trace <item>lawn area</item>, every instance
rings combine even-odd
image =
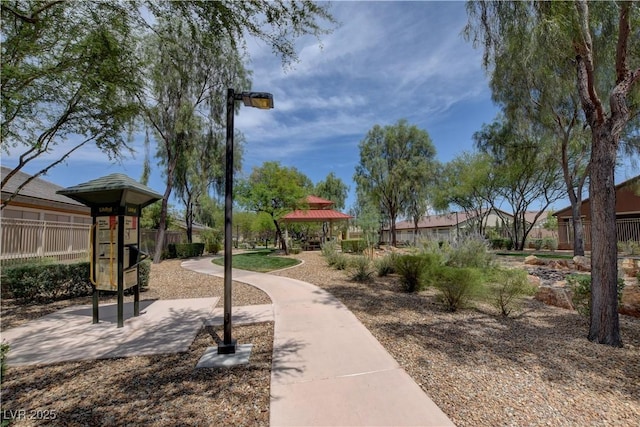
[[[562,259],[573,259],[573,255],[566,253],[559,253],[551,251],[547,252],[519,252],[513,251],[515,252],[497,252],[496,255],[501,256],[519,257],[523,258],[532,255],[534,255],[539,258]]]
[[[235,268],[244,270],[260,272],[267,272],[292,266],[300,263],[300,260],[275,256],[271,255],[273,251],[268,249],[249,253],[234,255],[232,258],[232,267]],[[224,258],[215,258],[212,262],[218,265],[224,265]]]

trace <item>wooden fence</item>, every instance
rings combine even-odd
[[[636,242],[640,242],[640,219],[636,218],[629,219],[617,219],[616,222],[617,242],[627,242],[631,241]],[[573,248],[573,223],[570,221],[559,225],[567,228],[563,233],[559,233],[563,238],[565,235],[568,241],[560,241],[559,244]],[[591,221],[583,221],[584,237],[585,248],[590,251],[591,243]]]
[[[62,262],[70,262],[89,261],[89,236],[91,225],[87,224],[6,218],[0,217],[0,262],[4,264],[49,258]],[[141,230],[140,247],[141,251],[154,255],[156,230]],[[170,243],[179,243],[186,240],[186,234],[181,231],[166,231],[165,236],[165,250]]]

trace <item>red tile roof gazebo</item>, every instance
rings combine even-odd
[[[330,222],[349,219],[353,217],[351,216],[332,209],[331,208],[334,202],[315,196],[311,195],[305,199],[310,209],[302,210],[296,210],[287,214],[283,218],[284,223],[302,222]]]

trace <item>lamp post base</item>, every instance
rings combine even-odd
[[[237,340],[232,340],[230,344],[226,344],[223,342],[218,344],[218,354],[234,354],[236,351],[237,344]]]

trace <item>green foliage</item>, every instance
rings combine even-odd
[[[179,243],[173,244],[173,243],[168,245],[168,258],[181,258],[179,259],[198,257],[202,256],[205,247],[205,243]]]
[[[618,251],[626,254],[627,255],[636,255],[640,254],[640,242],[637,242],[632,240],[629,240],[625,241],[620,241],[617,243],[618,249]]]
[[[46,302],[81,296],[91,295],[92,289],[89,281],[90,267],[88,262],[69,264],[45,264],[38,262],[34,263],[27,263],[16,266],[4,267],[2,273],[2,283],[3,293],[6,292],[22,302]]]
[[[218,230],[212,229],[205,229],[201,234],[201,238],[204,242],[204,252],[215,255],[221,250],[222,246],[223,237],[222,233]]]
[[[374,263],[375,268],[378,276],[383,277],[396,272],[396,268],[395,265],[397,257],[393,254],[388,254],[383,257],[376,259]]]
[[[411,186],[417,187],[430,179],[435,169],[434,165],[436,150],[427,132],[409,124],[406,120],[402,119],[395,124],[383,127],[376,125],[369,131],[364,139],[359,143],[360,161],[356,168],[354,179],[357,185],[357,191],[358,195],[383,211],[388,218],[390,222],[394,222],[399,214],[404,211],[413,196],[409,190]],[[392,244],[397,243],[395,234],[392,238]]]
[[[367,247],[366,242],[362,239],[346,239],[341,241],[341,249],[343,253],[355,253],[359,254],[363,252]]]
[[[412,292],[419,291],[430,284],[428,278],[438,266],[439,261],[438,257],[431,254],[420,254],[416,255],[401,255],[396,258],[395,263],[395,268],[400,277],[401,283],[407,292]]]
[[[3,378],[4,380],[7,365],[6,364],[6,358],[10,348],[9,344],[3,341],[0,345],[0,383],[1,385]]]
[[[542,240],[542,247],[549,250],[553,251],[557,250],[558,246],[558,242],[556,238],[547,237]]]
[[[321,251],[322,255],[326,258],[328,258],[334,254],[337,253],[338,246],[337,242],[333,241],[326,241],[321,247]]]
[[[139,284],[141,290],[147,288],[149,284],[149,280],[151,267],[152,263],[151,260],[144,260],[138,265],[139,273]]]
[[[494,260],[494,255],[488,250],[488,243],[485,239],[478,235],[470,235],[452,244],[446,263],[448,266],[459,267],[485,268],[491,266]]]
[[[488,293],[490,297],[490,301],[495,308],[499,310],[502,316],[507,317],[515,309],[517,309],[525,296],[531,295],[535,292],[535,288],[528,283],[527,274],[524,270],[512,269],[499,269],[491,272],[490,277],[490,283],[488,286]]]
[[[351,259],[350,265],[350,276],[352,280],[359,282],[367,282],[371,281],[373,273],[371,262],[367,257],[363,256],[356,256]]]
[[[349,261],[348,256],[339,252],[335,252],[327,258],[328,264],[337,270],[345,270],[349,265]]]
[[[340,178],[336,176],[334,172],[330,172],[324,180],[317,183],[314,190],[314,195],[334,202],[333,208],[339,210],[343,209],[345,206],[345,202],[348,191],[348,187]]]
[[[566,277],[567,284],[571,287],[572,293],[572,302],[577,311],[582,315],[588,317],[590,316],[591,308],[591,275],[587,274],[572,274]],[[617,283],[617,290],[618,304],[621,303],[623,291],[625,284],[623,278],[618,278]]]
[[[461,268],[446,266],[442,266],[436,269],[435,286],[440,292],[443,301],[447,309],[453,312],[462,307],[471,298],[477,294],[482,290],[482,276],[478,269],[468,268]]]

